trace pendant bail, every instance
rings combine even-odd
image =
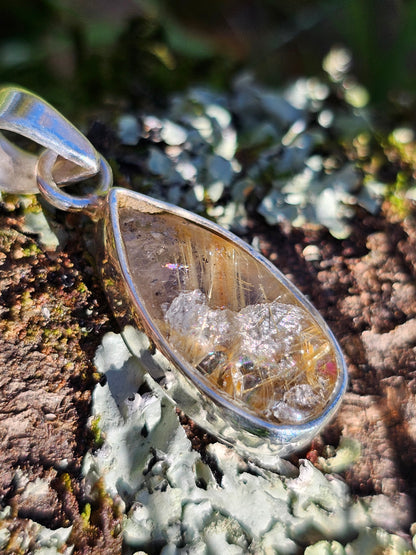
[[[0,88],[0,128],[21,135],[50,150],[67,161],[66,165],[61,163],[58,175],[54,173],[55,181],[62,183],[71,182],[94,176],[100,171],[101,163],[100,156],[85,136],[62,115],[49,104],[38,96],[22,88],[15,86],[5,86]],[[35,174],[35,168],[38,156],[27,153],[18,148],[10,141],[0,133],[0,188],[5,191],[15,193],[29,194],[38,192]]]

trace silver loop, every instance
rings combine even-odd
[[[82,197],[68,194],[60,189],[55,180],[53,175],[56,165],[58,157],[57,153],[50,150],[46,150],[40,155],[37,166],[37,181],[39,190],[49,203],[58,208],[66,211],[81,212],[88,213],[90,216],[96,213],[101,204],[101,197],[106,194],[112,185],[112,171],[107,161],[99,154],[99,183],[93,194]]]

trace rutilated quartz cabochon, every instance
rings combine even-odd
[[[337,409],[347,382],[345,364],[337,342],[319,314],[293,285],[268,261],[228,231],[185,210],[125,189],[113,188],[109,192],[104,214],[99,224],[103,256],[102,275],[106,290],[122,328],[124,338],[134,354],[143,355],[144,332],[169,362],[174,379],[164,381],[167,392],[184,412],[202,427],[234,447],[241,453],[269,466],[278,455],[283,456],[306,445]],[[150,364],[149,372],[160,382],[160,375],[154,374],[155,364]]]

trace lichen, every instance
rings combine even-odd
[[[22,527],[16,528],[12,518],[10,506],[0,512],[0,551],[6,555],[16,555],[30,552],[36,555],[71,555],[73,552],[73,547],[67,543],[72,531],[72,526],[50,529],[37,523],[30,519],[27,519]]]
[[[180,423],[174,406],[157,384],[144,372],[139,359],[132,357],[119,334],[106,334],[94,360],[99,371],[108,379],[95,387],[93,398],[93,422],[100,427],[104,438],[102,446],[85,457],[83,471],[90,488],[101,476],[105,488],[119,504],[124,513],[123,522],[124,553],[140,550],[173,554],[244,553],[264,554],[273,552],[295,554],[306,544],[311,552],[356,554],[365,544],[371,554],[375,550],[389,547],[403,554],[408,547],[405,541],[378,528],[373,519],[370,504],[353,499],[346,484],[334,474],[328,477],[306,460],[301,461],[298,469],[287,462],[284,473],[261,468],[240,458],[233,450],[220,443],[208,444],[204,458],[194,450]],[[160,353],[153,355],[153,363],[166,371],[167,363]],[[349,442],[344,441],[338,456],[342,461]],[[143,335],[143,350],[148,342]]]
[[[359,442],[351,438],[341,437],[340,443],[336,452],[333,456],[327,458],[321,457],[318,460],[320,469],[328,473],[339,473],[349,468],[352,464],[358,460],[361,454],[361,446]]]
[[[321,78],[299,78],[281,90],[266,89],[250,75],[242,74],[235,79],[228,94],[222,94],[201,88],[194,88],[171,97],[170,106],[161,118],[149,113],[119,116],[119,136],[125,144],[131,144],[130,127],[134,128],[134,142],[137,146],[137,158],[143,157],[144,172],[138,186],[149,194],[207,215],[226,227],[244,229],[248,215],[256,211],[271,225],[288,222],[297,227],[307,225],[327,228],[336,238],[346,238],[351,232],[350,222],[359,206],[375,215],[379,211],[383,200],[390,193],[387,185],[374,178],[379,161],[374,160],[373,169],[367,162],[370,140],[376,140],[366,106],[368,98],[363,86],[350,80],[348,64],[336,76],[332,74],[331,56],[338,56],[335,50],[323,61],[324,73]],[[379,149],[405,151],[407,159],[414,160],[414,140],[399,130]],[[396,193],[400,188],[395,185],[393,199],[405,205],[414,193],[407,183],[402,195]],[[146,147],[139,148],[140,138],[145,140]],[[125,129],[126,117],[130,125]],[[405,179],[412,179],[408,171]],[[334,143],[334,133],[339,141]],[[351,59],[345,50],[345,58]]]

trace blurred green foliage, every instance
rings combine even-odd
[[[390,96],[412,104],[416,85],[416,77],[412,67],[416,59],[415,44],[413,35],[416,24],[416,0],[293,0],[287,3],[280,0],[212,0],[208,3],[196,3],[189,0],[120,0],[116,3],[112,0],[3,0],[0,9],[0,78],[2,82],[14,82],[35,90],[72,116],[81,108],[101,105],[106,99],[121,99],[136,103],[162,102],[168,91],[180,89],[200,81],[213,87],[226,88],[232,74],[251,68],[261,82],[278,86],[294,76],[319,74],[323,57],[334,44],[342,44],[353,52],[355,76],[369,90],[372,101],[379,102]]]
[[[389,96],[393,98],[406,92],[414,95],[416,88],[416,76],[415,72],[416,52],[415,32],[416,26],[416,2],[412,0],[391,0],[387,1],[369,0],[351,0],[345,3],[345,11],[346,19],[343,34],[347,43],[353,52],[359,77],[371,92],[371,97],[374,102],[379,102]]]

